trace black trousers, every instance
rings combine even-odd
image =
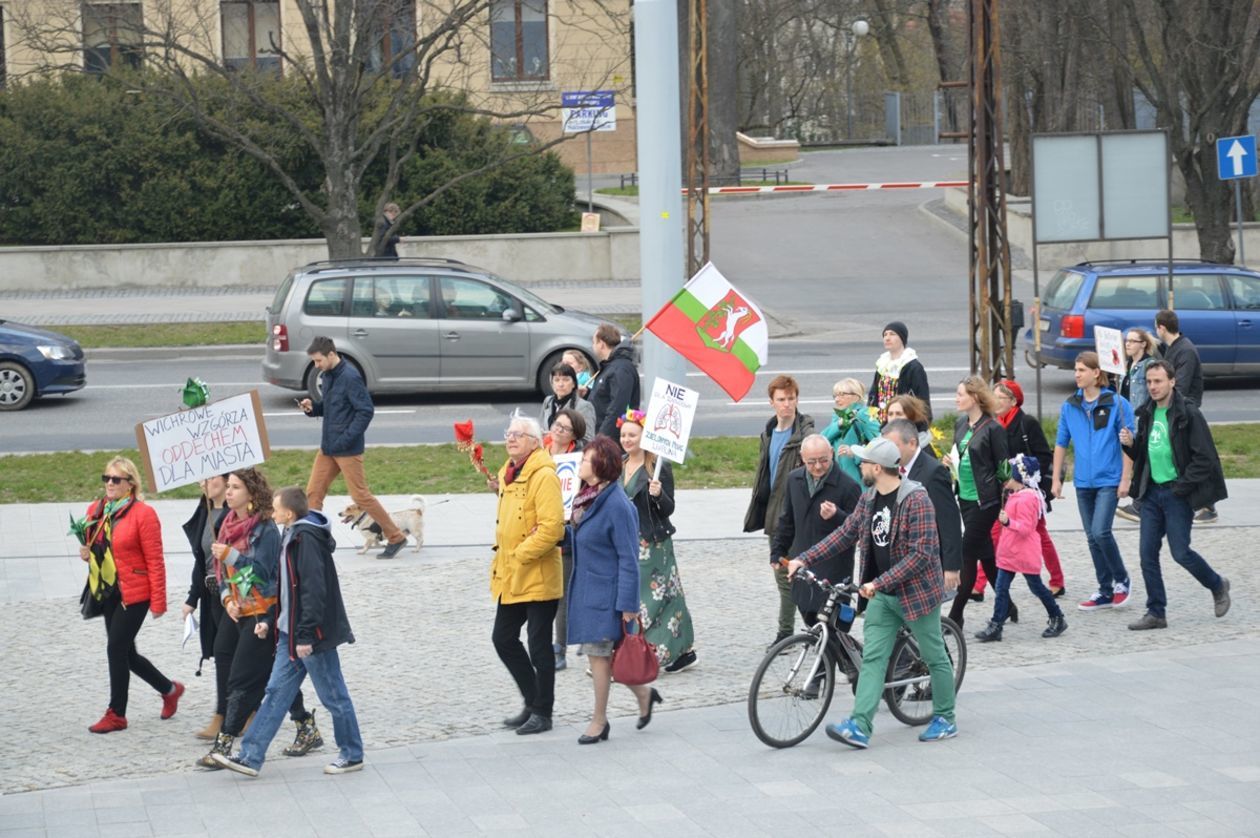
[[[120,597],[114,596],[103,600],[103,615],[107,636],[107,654],[110,685],[110,708],[120,717],[126,717],[129,689],[130,673],[135,673],[162,695],[168,694],[174,685],[150,661],[139,654],[135,644],[135,639],[149,610],[148,600],[123,607]]]
[[[983,568],[991,586],[996,584],[997,574],[996,558],[991,532],[1001,510],[1000,503],[983,509],[976,502],[960,499],[959,503],[964,530],[961,548],[963,557],[959,587],[948,616],[961,628],[963,624],[963,612],[969,601],[977,576],[977,561]],[[1012,603],[1013,613],[1017,613]]]
[[[552,630],[559,600],[498,604],[492,635],[495,650],[517,684],[527,710],[550,719],[554,703],[555,659],[551,643]],[[528,655],[520,640],[521,627],[527,627]]]
[[[216,685],[218,689],[216,712],[225,716],[221,732],[239,737],[248,718],[260,706],[272,668],[276,647],[274,630],[261,640],[253,634],[258,617],[243,617],[235,623],[225,611],[216,633],[215,648]],[[299,722],[308,716],[300,690],[290,707],[290,718]]]

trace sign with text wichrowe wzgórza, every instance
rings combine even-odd
[[[209,477],[265,462],[270,455],[269,443],[258,392],[253,391],[138,423],[135,429],[150,492],[161,492],[198,482]]]
[[[660,378],[656,377],[645,418],[645,425],[641,443],[642,448],[681,465],[684,461],[688,441],[698,402],[698,391]]]

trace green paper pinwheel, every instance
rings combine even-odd
[[[248,597],[252,588],[257,585],[261,585],[262,580],[254,570],[252,566],[246,566],[240,568],[231,576],[227,580],[230,584],[235,585],[241,597]]]
[[[80,518],[76,519],[73,514],[69,514],[69,524],[70,528],[66,534],[75,536],[81,545],[86,545],[87,526],[88,527],[86,518]]]
[[[183,402],[186,407],[192,409],[206,404],[209,399],[209,387],[200,377],[190,377],[182,391]]]

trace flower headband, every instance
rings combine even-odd
[[[619,428],[628,422],[636,424],[641,427],[645,426],[646,415],[644,411],[633,409],[627,409],[624,415],[618,418],[615,425]]]
[[[1009,460],[1017,480],[1027,487],[1038,488],[1040,481],[1040,465],[1036,458],[1026,455],[1017,455]]]

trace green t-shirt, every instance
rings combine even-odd
[[[959,445],[959,458],[958,471],[959,495],[961,499],[978,503],[978,492],[970,459],[969,444],[973,431],[969,429]]]
[[[1178,475],[1173,459],[1167,419],[1168,408],[1155,407],[1152,424],[1148,438],[1148,455],[1152,480],[1157,484],[1166,484],[1176,479]]]

